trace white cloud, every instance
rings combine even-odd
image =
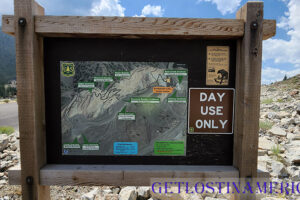
[[[124,16],[125,8],[121,5],[119,0],[99,0],[101,1],[97,1],[92,4],[92,9],[91,7],[90,14],[93,16]]]
[[[151,15],[157,17],[162,17],[164,13],[164,9],[159,5],[156,6],[148,4],[149,5],[144,6],[144,8],[142,10],[142,14],[140,16],[136,15],[133,17],[143,17]]]
[[[293,65],[298,68],[300,68],[300,14],[299,10],[300,10],[300,0],[290,0],[287,5],[289,10],[281,19],[279,23],[277,24],[278,28],[282,28],[286,30],[289,37],[289,40],[277,39],[271,39],[264,41],[263,46],[263,60],[274,60],[275,63],[289,63]]]
[[[280,81],[283,80],[284,76],[287,75],[287,77],[291,77],[295,75],[300,73],[300,68],[293,70],[290,71],[278,69],[278,68],[267,67],[262,69],[262,83],[265,84],[269,84],[276,81]]]
[[[228,14],[226,13],[231,13],[235,12],[240,5],[241,1],[242,0],[198,0],[197,3],[206,2],[210,2],[214,4],[216,4],[217,8],[221,13],[223,15]]]

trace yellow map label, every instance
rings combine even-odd
[[[173,88],[171,87],[153,87],[153,93],[172,93],[173,92]]]
[[[206,72],[206,85],[228,85],[229,77],[229,46],[207,46],[207,51]]]

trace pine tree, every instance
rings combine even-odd
[[[283,79],[283,81],[287,80],[287,75],[285,75]]]

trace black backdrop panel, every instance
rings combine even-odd
[[[218,86],[225,88],[235,88],[236,44],[236,40],[166,40],[134,39],[98,39],[94,38],[90,39],[78,38],[44,38],[45,85],[46,111],[47,160],[49,164],[120,164],[179,165],[232,165],[233,159],[233,135],[187,135],[187,139],[186,156],[86,156],[80,156],[62,155],[61,132],[60,77],[60,61],[109,61],[154,62],[174,62],[187,64],[188,68],[189,87],[219,87],[217,86],[205,86],[206,79],[205,75],[206,71],[206,45],[226,46],[230,46],[230,78],[228,86]]]

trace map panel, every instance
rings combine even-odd
[[[95,155],[118,156],[126,155],[137,156],[186,156],[187,111],[188,79],[188,70],[185,64],[170,62],[131,62],[85,61],[60,61],[61,80],[61,123],[63,155]]]

